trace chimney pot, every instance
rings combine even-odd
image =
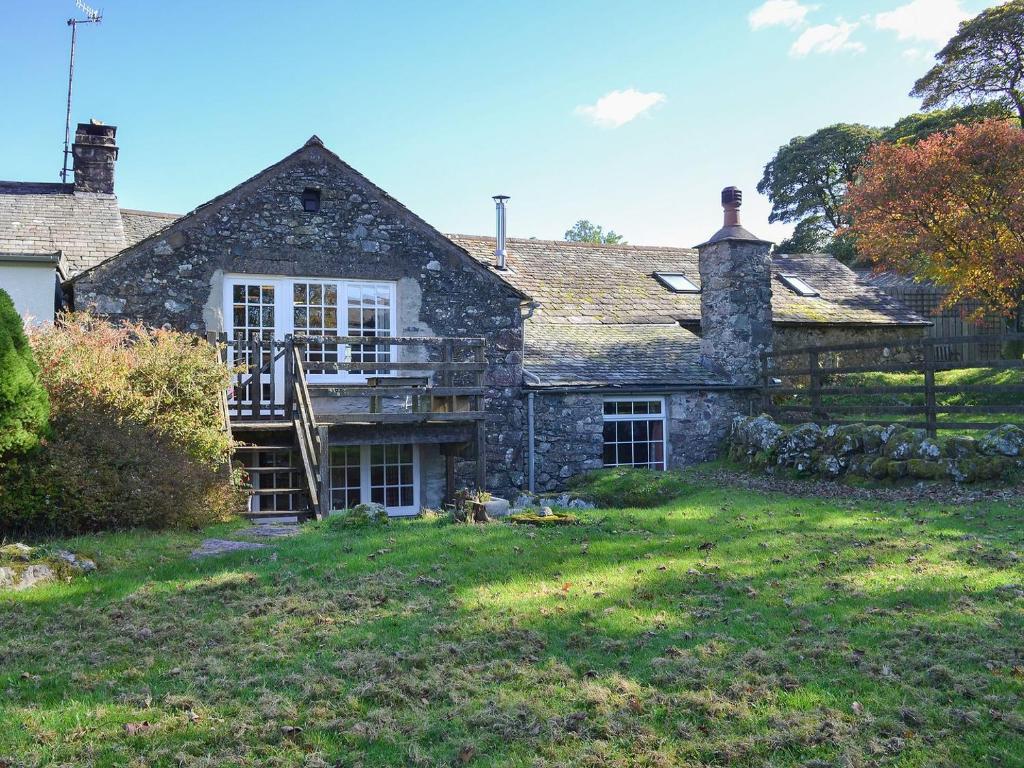
[[[495,265],[497,270],[506,270],[506,201],[511,198],[506,195],[496,195],[491,198],[495,201],[496,207],[496,234]]]
[[[724,226],[737,226],[740,224],[739,209],[742,203],[742,191],[738,188],[734,186],[730,186],[723,189],[721,193],[721,200],[724,211]]]
[[[91,119],[89,123],[78,123],[72,148],[75,192],[92,192],[114,194],[114,173],[118,152],[116,144],[116,127]]]

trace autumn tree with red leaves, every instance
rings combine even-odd
[[[877,144],[868,151],[857,182],[848,190],[844,213],[852,222],[847,232],[855,238],[859,254],[880,268],[893,269],[927,279],[948,288],[947,307],[969,297],[983,302],[985,310],[997,312],[1014,321],[1012,328],[1021,329],[1024,294],[1024,131],[1007,120],[988,120],[937,133],[914,144]]]

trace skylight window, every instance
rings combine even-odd
[[[798,276],[784,274],[779,276],[785,285],[800,296],[807,297],[815,297],[820,296],[819,292]]]
[[[655,272],[654,275],[663,285],[673,292],[678,293],[699,293],[700,289],[682,273],[675,273]]]

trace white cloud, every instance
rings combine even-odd
[[[617,128],[633,120],[640,115],[666,100],[665,94],[657,92],[642,92],[630,88],[625,90],[614,90],[602,96],[593,105],[581,105],[576,108],[576,113],[587,118],[599,127]]]
[[[970,16],[961,8],[962,0],[910,0],[912,1],[887,12],[878,13],[874,19],[874,24],[877,29],[895,32],[900,40],[916,40],[932,42],[942,45],[956,32],[958,24]]]
[[[794,27],[803,24],[808,13],[818,6],[803,5],[796,0],[767,0],[761,5],[748,14],[748,22],[751,28],[755,30],[765,27],[780,26]]]
[[[927,60],[929,57],[928,53],[918,48],[912,47],[904,50],[901,54],[903,58],[914,62]]]
[[[864,45],[859,42],[849,40],[851,35],[859,27],[858,23],[846,22],[840,19],[836,24],[822,24],[807,28],[792,45],[790,49],[790,55],[797,57],[803,57],[811,53],[834,53],[842,51],[850,51],[861,52],[865,50]]]

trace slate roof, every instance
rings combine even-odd
[[[528,382],[549,387],[587,387],[632,389],[656,386],[671,388],[728,384],[728,380],[711,372],[700,363],[699,338],[677,324],[595,324],[561,325],[542,323],[529,323],[525,340],[525,360]]]
[[[119,209],[125,233],[126,242],[125,247],[133,245],[167,226],[179,218],[180,214],[163,213],[125,209]]]
[[[0,254],[51,254],[62,251],[70,277],[100,262],[171,222],[176,215],[120,210],[116,196],[110,194],[74,192],[71,184],[0,181]]]
[[[699,287],[698,256],[695,249],[625,245],[614,246],[539,240],[511,239],[507,240],[507,271],[498,273],[541,305],[535,317],[544,323],[573,325],[590,323],[631,324],[684,322],[695,326],[700,320],[700,295],[672,293],[653,277],[654,272],[681,272]],[[878,288],[859,281],[857,274],[828,254],[774,255],[773,314],[776,323],[859,325],[916,326],[928,322]],[[495,238],[454,234],[448,237],[484,264],[493,265]],[[797,274],[821,293],[820,297],[800,297],[779,281],[779,274]]]

